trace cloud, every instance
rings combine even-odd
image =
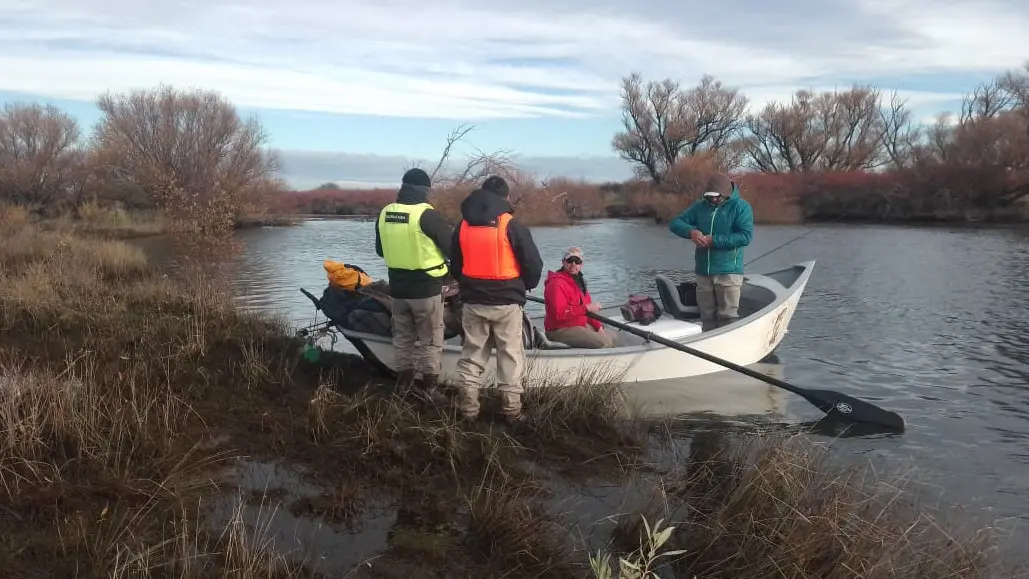
[[[282,0],[142,2],[123,0],[8,0],[0,24],[0,90],[91,101],[100,92],[166,84],[217,89],[240,106],[262,109],[472,120],[501,118],[610,116],[618,107],[618,78],[635,69],[649,78],[672,76],[691,84],[706,72],[747,91],[757,107],[769,98],[783,98],[799,87],[841,86],[868,78],[900,78],[915,73],[962,74],[998,71],[1019,65],[1025,57],[1024,30],[1029,29],[1029,4],[1022,1],[929,0],[805,0],[773,4],[751,0],[709,2],[585,0],[501,2],[376,0],[286,2]],[[942,93],[911,93],[930,103],[947,101],[968,87],[954,87]]]

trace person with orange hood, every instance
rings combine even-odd
[[[544,327],[548,339],[565,344],[573,348],[612,348],[614,343],[614,333],[605,331],[601,322],[587,316],[587,312],[599,312],[600,306],[590,297],[582,272],[584,254],[580,248],[572,247],[567,250],[562,259],[562,267],[555,271],[550,271],[544,283],[545,314]]]

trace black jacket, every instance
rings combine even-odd
[[[521,270],[521,278],[512,280],[490,280],[467,278],[462,275],[463,259],[460,244],[460,223],[454,228],[452,242],[451,275],[459,281],[460,299],[464,303],[491,305],[525,304],[526,292],[535,288],[539,283],[543,269],[543,263],[530,231],[514,218],[508,224],[507,234]],[[486,190],[476,189],[461,204],[462,218],[472,226],[494,225],[496,218],[504,213],[513,213],[511,206],[504,198]]]
[[[441,295],[443,281],[446,277],[434,277],[424,272],[389,268],[388,273],[391,297],[401,299],[420,299]],[[422,230],[437,246],[446,259],[451,257],[451,226],[435,209],[428,209],[421,214],[419,225]],[[429,189],[404,183],[400,188],[396,201],[401,204],[414,205],[427,202]],[[375,248],[378,255],[383,256],[381,238],[378,223],[376,221],[375,234]]]

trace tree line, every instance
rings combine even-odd
[[[748,113],[749,99],[740,89],[728,86],[708,75],[689,88],[671,79],[646,82],[636,72],[621,80],[623,130],[613,136],[612,147],[636,169],[636,181],[598,186],[555,179],[542,186],[514,165],[506,151],[479,153],[454,168],[448,160],[454,147],[470,129],[462,125],[449,136],[440,159],[431,170],[444,189],[462,190],[486,173],[501,172],[514,184],[525,210],[535,205],[548,214],[561,205],[570,219],[608,214],[665,215],[685,205],[705,172],[720,170],[738,174],[746,194],[774,219],[1029,219],[1029,64],[972,88],[957,113],[943,113],[930,125],[919,123],[902,97],[868,86],[821,92],[799,89],[788,102],[774,102]],[[287,188],[278,174],[280,160],[266,148],[267,135],[257,117],[243,118],[232,104],[215,92],[162,87],[101,95],[96,102],[102,116],[88,129],[58,107],[36,103],[7,103],[0,112],[0,203],[16,203],[46,213],[74,211],[88,200],[117,204],[129,210],[159,208],[179,227],[222,231],[243,215],[261,213],[271,206],[283,207],[281,192]],[[351,197],[353,192],[324,190],[333,197]]]
[[[52,104],[8,102],[0,112],[0,203],[24,205],[42,214],[75,210],[88,200],[116,203],[129,210],[159,208],[169,216],[171,225],[204,230],[224,230],[242,215],[261,211],[272,194],[283,189],[277,157],[266,149],[267,135],[258,118],[243,118],[232,104],[214,91],[196,90],[185,91],[162,85],[152,89],[102,94],[95,102],[102,116],[88,131],[73,117]]]
[[[625,77],[621,82],[622,130],[613,137],[612,148],[635,168],[636,177],[665,192],[683,191],[679,178],[685,167],[707,164],[725,172],[791,175],[807,217],[819,213],[860,214],[866,217],[899,218],[921,212],[948,211],[963,211],[962,207],[973,206],[1001,209],[1029,199],[1029,63],[1023,69],[1011,70],[975,87],[965,96],[959,113],[944,112],[929,126],[916,121],[908,104],[896,91],[888,94],[873,86],[855,85],[847,89],[820,92],[798,89],[788,102],[771,102],[756,111],[748,112],[749,99],[742,91],[706,74],[696,86],[686,87],[671,79],[645,82],[638,72]],[[845,199],[830,194],[824,185],[816,191],[804,183],[831,183],[847,183]],[[827,174],[846,173],[850,176],[828,178]],[[851,206],[827,208],[826,203]]]

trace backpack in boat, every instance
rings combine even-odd
[[[372,278],[358,266],[332,260],[325,260],[323,264],[330,286],[346,291],[355,291],[361,288],[372,284]]]
[[[622,316],[627,322],[635,322],[645,326],[650,324],[657,320],[661,316],[663,312],[654,299],[644,295],[630,295],[627,303],[621,306],[620,309]]]

